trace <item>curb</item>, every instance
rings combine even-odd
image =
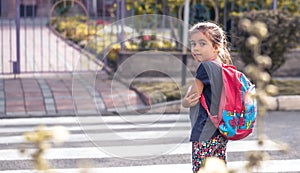
[[[291,96],[285,95],[287,96],[282,96],[270,97],[272,96],[267,97],[268,105],[268,111],[300,111],[300,95],[289,95]],[[176,104],[176,109],[173,113],[179,112],[182,113],[189,113],[189,109],[188,108],[184,108],[181,106],[181,102],[180,100],[178,101],[174,101],[173,104],[164,104],[168,107],[167,108],[168,111],[171,107],[171,105],[174,107]],[[159,106],[154,106],[157,107]],[[163,105],[162,103],[161,105]]]
[[[140,106],[136,108],[138,109],[133,109],[132,111],[128,111],[128,109],[124,109],[124,111],[118,112],[110,112],[111,114],[110,115],[115,114],[113,115],[119,114],[123,114],[134,115],[138,113],[157,114],[161,113],[166,114],[176,114],[183,113],[188,114],[189,112],[189,108],[185,108],[181,106],[181,100],[177,100],[173,101],[155,104],[146,106]],[[269,103],[268,107],[268,111],[300,111],[300,100],[300,95],[293,95],[289,96],[285,96],[267,97],[268,103]],[[104,115],[106,114],[101,114]]]
[[[300,110],[300,95],[289,95],[291,96],[286,95],[288,96],[283,96],[269,97],[267,98],[269,105],[269,109],[267,110],[276,111],[296,111]]]
[[[268,111],[300,111],[300,95],[291,95],[289,96],[285,96],[267,97],[268,105]],[[185,108],[181,106],[181,100],[177,100],[175,101],[160,103],[156,104],[142,107],[140,107],[140,109],[132,111],[116,112],[118,113],[122,113],[135,114],[131,112],[141,112],[145,111],[148,113],[165,113],[169,114],[174,113],[189,113],[189,108]]]
[[[34,112],[28,113],[20,112],[10,113],[2,115],[0,115],[0,119],[6,119],[23,118],[41,118],[60,117],[75,117],[92,116],[99,115],[97,116],[103,115],[108,116],[113,115],[117,115],[113,112],[110,112],[104,111],[100,113],[99,112],[86,110],[87,111],[74,112],[76,111],[67,111],[55,113],[48,113],[48,114],[44,112]]]

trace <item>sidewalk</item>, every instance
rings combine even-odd
[[[91,72],[79,73],[75,74],[69,73],[64,73],[20,75],[15,78],[12,76],[6,76],[0,79],[0,118],[21,117],[69,116],[80,115],[103,114],[110,114],[118,112],[124,112],[144,106],[143,102],[135,92],[129,89],[121,83],[115,82],[112,83],[112,79],[103,70],[94,74]]]
[[[139,109],[146,109],[145,105],[136,92],[119,82],[112,80],[110,76],[104,71],[100,71],[95,74],[88,72],[77,74],[67,73],[63,73],[20,75],[15,78],[12,76],[6,76],[0,79],[0,118],[26,117],[66,116],[101,114],[132,113]],[[269,98],[270,110],[281,110],[285,111],[300,110],[299,102],[300,96],[279,96]],[[180,101],[172,103],[153,105],[154,109],[160,113],[164,113],[167,107],[167,112],[172,112],[176,113],[181,112],[187,113],[189,110],[180,108]]]

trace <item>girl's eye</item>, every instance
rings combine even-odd
[[[206,44],[204,42],[200,42],[199,44],[200,46],[204,46]]]
[[[190,42],[191,47],[194,47],[198,44],[202,47],[206,45],[206,43],[204,42],[197,42],[199,43],[194,42]]]

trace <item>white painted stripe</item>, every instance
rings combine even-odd
[[[149,115],[140,115],[134,116],[136,115],[118,116],[100,116],[86,117],[62,117],[40,118],[29,118],[7,119],[1,119],[0,122],[0,126],[19,125],[30,125],[51,124],[79,124],[104,123],[130,123],[147,122],[144,124],[159,123],[157,122],[167,121],[171,121],[184,120],[188,122],[189,122],[188,115],[186,114],[178,115],[180,114],[168,114],[164,115],[158,114],[153,114]]]
[[[112,131],[109,133],[101,133],[75,134],[71,134],[69,139],[65,142],[81,142],[90,141],[91,138],[94,141],[100,141],[111,140],[115,141],[126,140],[149,139],[156,139],[166,137],[180,137],[185,138],[183,137],[188,137],[189,134],[187,130],[186,131],[182,130],[166,130],[164,131],[143,131],[125,132],[127,131],[117,132]],[[23,136],[7,136],[5,137],[0,137],[0,144],[19,143],[26,143],[26,142]]]
[[[162,165],[154,165],[140,166],[118,167],[93,168],[88,169],[88,173],[117,173],[121,172],[140,173],[140,172],[147,173],[151,173],[155,172],[159,173],[170,172],[175,173],[192,172],[191,169],[191,164],[166,164]],[[300,172],[300,159],[295,159],[297,160],[270,160],[264,161],[263,160],[261,169],[251,171],[254,172],[261,172],[259,173],[270,172],[278,173],[283,172]],[[244,169],[244,171],[241,169],[245,166],[246,162],[242,161],[237,161],[235,162],[228,162],[228,170],[237,169],[241,172],[246,172]],[[56,169],[53,171],[60,173],[77,173],[81,170],[78,168],[72,168],[70,169]],[[32,170],[10,170],[6,171],[0,171],[0,173],[31,173],[34,171]]]
[[[152,156],[156,156],[153,154],[157,154],[158,148],[162,147],[163,148],[167,148],[174,149],[166,153],[160,153],[170,155],[181,154],[190,154],[191,150],[191,143],[183,143],[176,146],[176,144],[164,144],[150,145],[128,146],[124,146],[100,147],[96,148],[96,147],[69,148],[55,148],[49,149],[45,155],[45,158],[50,159],[68,159],[101,158],[112,157],[105,152],[114,151],[114,153],[118,153],[117,151],[119,150],[123,157],[138,156],[145,156],[145,155]],[[265,146],[263,147],[259,147],[256,141],[245,141],[230,141],[227,147],[227,152],[234,152],[257,151],[275,151],[280,149],[278,144],[271,141],[266,141]],[[14,149],[7,149],[5,150],[0,150],[0,160],[27,160],[30,158],[20,155],[18,150]],[[128,154],[123,152],[128,151]],[[30,152],[33,150],[27,150]],[[146,150],[149,153],[145,153]],[[143,155],[140,155],[141,152]]]
[[[64,126],[66,127],[68,131],[73,132],[71,131],[90,130],[107,130],[105,129],[117,130],[124,129],[124,130],[133,128],[137,131],[139,131],[139,129],[148,129],[150,130],[154,128],[164,128],[162,127],[168,128],[175,127],[173,126],[179,127],[183,127],[190,128],[190,123],[187,122],[179,123],[174,124],[176,123],[162,122],[158,122],[158,123],[147,125],[127,124],[111,124],[103,125],[105,124],[93,125],[88,125],[78,126],[80,125],[75,126],[71,125],[72,126]],[[11,132],[18,133],[33,131],[37,128],[34,126],[30,126],[32,127],[6,127],[0,128],[0,133],[13,133]],[[55,125],[50,125],[46,127],[50,127]]]
[[[300,172],[300,159],[293,159],[289,160],[267,160],[262,162],[262,164],[261,168],[253,170],[251,171],[254,172],[261,172],[259,173],[266,172],[272,172],[276,173],[281,172]],[[235,162],[229,162],[228,164],[228,168],[233,169],[239,170],[242,167],[248,162],[244,161],[237,161]]]
[[[1,119],[0,122],[0,126],[18,125],[31,125],[48,124],[78,124],[78,122],[77,118],[71,117],[52,117],[50,118],[27,118],[9,119]]]
[[[254,151],[277,151],[282,149],[282,147],[277,143],[271,140],[265,140],[264,146],[260,146],[258,145],[258,141],[254,140],[242,140],[238,141],[229,141],[227,145],[227,151],[230,152],[237,152]]]

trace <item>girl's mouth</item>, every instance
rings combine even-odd
[[[201,54],[196,53],[198,54],[194,53],[193,56],[198,57],[200,56],[201,58]]]

